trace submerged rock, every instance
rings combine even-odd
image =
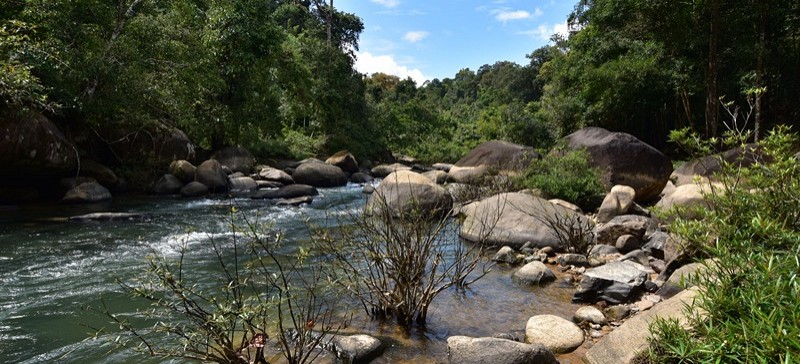
[[[147,217],[145,215],[138,213],[105,212],[96,212],[98,213],[93,213],[69,217],[68,221],[82,222],[93,221],[115,221],[138,220],[143,220]]]
[[[312,186],[300,184],[295,184],[291,185],[285,186],[275,190],[264,190],[256,192],[251,198],[254,199],[289,199],[306,196],[315,196],[319,194],[316,188]]]

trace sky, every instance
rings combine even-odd
[[[396,75],[402,78],[411,77],[419,85],[434,78],[453,78],[460,69],[469,68],[475,71],[484,64],[492,64],[498,61],[511,61],[523,65],[529,63],[525,56],[536,49],[547,44],[553,33],[567,34],[566,19],[578,0],[335,0],[334,5],[337,10],[356,14],[363,19],[365,28],[360,37],[356,68],[361,73],[369,74],[380,72]]]

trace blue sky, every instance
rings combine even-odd
[[[353,13],[363,18],[365,28],[361,35],[356,69],[363,73],[383,72],[413,79],[419,84],[434,78],[452,78],[462,67],[477,70],[480,66],[503,60],[512,61],[522,65],[527,63],[525,55],[546,44],[553,33],[567,33],[566,19],[577,1],[565,0],[335,0],[334,5],[338,10]]]

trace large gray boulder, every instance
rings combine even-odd
[[[664,211],[669,211],[675,214],[674,217],[679,217],[683,219],[695,219],[699,217],[696,209],[702,209],[709,208],[710,205],[705,196],[710,192],[711,185],[701,182],[701,184],[684,184],[677,187],[667,195],[657,202],[656,207]]]
[[[184,184],[182,181],[175,176],[171,174],[165,174],[158,180],[153,188],[152,192],[156,194],[175,194],[179,193]]]
[[[379,178],[383,178],[387,176],[392,173],[399,171],[410,171],[412,168],[406,165],[399,163],[395,163],[389,165],[383,164],[373,167],[370,172],[374,177]]]
[[[337,166],[345,172],[351,174],[355,173],[359,171],[358,163],[356,159],[350,152],[346,151],[340,151],[328,158],[325,162],[332,165]]]
[[[213,154],[211,158],[217,160],[220,164],[228,167],[232,172],[241,172],[245,174],[251,173],[254,165],[255,165],[255,157],[246,148],[229,146],[219,150]]]
[[[205,184],[195,181],[194,181],[187,184],[181,188],[180,193],[183,197],[198,197],[206,195],[209,193],[209,188]]]
[[[684,163],[675,170],[671,175],[670,179],[674,181],[676,186],[693,184],[695,177],[699,177],[706,180],[714,180],[714,175],[722,171],[722,162],[729,163],[735,166],[747,167],[763,159],[762,155],[757,144],[748,144],[741,147],[737,147],[714,155],[698,158]]]
[[[186,160],[176,160],[171,162],[169,166],[169,173],[176,177],[184,183],[188,183],[194,181],[197,168],[190,162]]]
[[[426,177],[412,171],[399,171],[386,176],[366,203],[365,210],[366,214],[379,215],[387,212],[393,216],[405,216],[422,215],[431,217],[448,213],[452,208],[453,203],[449,192],[444,188],[436,184]]]
[[[549,225],[547,221],[561,221],[567,226],[571,226],[576,229],[591,230],[591,223],[585,216],[527,193],[518,192],[499,194],[467,205],[461,210],[466,216],[460,230],[460,236],[468,241],[479,242],[489,245],[502,246],[506,245],[518,250],[529,241],[534,248],[551,247],[555,249],[567,249],[560,242],[554,229]]]
[[[92,178],[105,187],[112,188],[117,187],[121,182],[120,178],[109,168],[95,161],[87,159],[82,159],[80,163],[80,168],[79,175]]]
[[[644,284],[648,279],[648,269],[640,264],[629,261],[613,261],[599,267],[588,269],[584,272],[578,289],[571,300],[575,303],[585,302],[592,303],[603,300],[611,304],[617,304],[629,302],[644,292]]]
[[[227,189],[228,183],[227,174],[223,171],[222,166],[216,159],[211,159],[205,161],[198,166],[196,170],[196,181],[199,182],[208,187],[209,191],[217,191]]]
[[[258,173],[258,177],[263,180],[281,183],[281,184],[286,185],[294,184],[295,182],[293,178],[287,173],[282,170],[274,168],[268,166],[264,166]]]
[[[498,171],[506,171],[504,170],[519,171],[525,169],[530,163],[534,159],[541,157],[533,148],[499,140],[492,140],[479,145],[472,150],[465,156],[456,162],[454,166],[461,167],[472,167],[485,166]]]
[[[647,202],[658,197],[666,184],[673,170],[670,159],[658,150],[627,133],[612,132],[598,127],[588,127],[579,130],[565,137],[570,149],[586,149],[590,156],[590,164],[601,170],[603,179],[608,190],[617,185],[626,185],[632,187],[636,192],[636,202]]]
[[[0,113],[0,177],[26,178],[51,177],[57,178],[76,172],[78,164],[78,154],[75,148],[49,119],[38,113],[29,113],[21,116],[15,115],[4,115]]]
[[[618,239],[624,235],[631,235],[635,237],[640,241],[644,241],[645,235],[655,233],[658,229],[658,224],[650,218],[638,215],[620,215],[603,224],[598,224],[595,228],[595,236],[597,244],[610,245],[616,245]]]
[[[530,318],[526,324],[525,335],[525,343],[542,344],[556,354],[572,352],[584,342],[584,334],[582,329],[572,322],[560,317],[552,315],[538,315]]]
[[[341,168],[329,164],[312,161],[299,165],[292,174],[292,178],[296,183],[309,185],[320,188],[335,187],[347,185],[348,180],[347,176]]]
[[[596,215],[596,221],[599,223],[605,223],[619,215],[627,214],[630,210],[634,203],[635,195],[635,190],[631,187],[622,185],[618,185],[613,187],[609,193],[605,197]]]
[[[69,203],[92,203],[106,201],[112,198],[111,194],[108,189],[107,189],[98,183],[94,182],[85,182],[67,191],[62,200],[62,202]]]
[[[588,364],[597,364],[618,363],[623,364],[632,363],[634,358],[640,353],[647,349],[650,335],[649,325],[657,319],[675,319],[683,326],[688,325],[690,317],[703,314],[695,308],[695,301],[699,296],[699,291],[694,287],[658,304],[654,307],[627,320],[620,326],[610,333],[602,340],[596,343],[585,354],[583,361]],[[691,311],[685,311],[688,306]]]
[[[248,192],[257,190],[258,186],[254,179],[250,177],[236,177],[234,178],[229,178],[228,183],[228,187],[229,191],[242,192]]]
[[[101,142],[114,141],[106,145],[113,151],[113,158],[123,164],[128,164],[143,160],[143,158],[154,159],[163,165],[167,165],[174,160],[192,160],[195,156],[195,146],[184,132],[179,129],[161,123],[147,123],[144,127],[138,126],[134,128],[121,127],[109,128],[102,128],[97,131]]]
[[[456,364],[558,364],[554,354],[543,345],[539,344],[527,344],[500,338],[475,338],[463,336],[451,336],[447,340],[449,363]]]

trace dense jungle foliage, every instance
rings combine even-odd
[[[451,78],[429,80],[421,85],[386,74],[362,75],[352,68],[363,24],[357,14],[342,13],[323,0],[173,0],[72,1],[50,0],[7,0],[0,4],[0,107],[5,113],[28,109],[45,112],[63,128],[108,129],[123,127],[129,130],[154,122],[183,129],[201,147],[210,151],[225,145],[242,145],[261,155],[304,157],[349,149],[359,157],[380,158],[389,150],[433,161],[453,161],[483,140],[502,139],[543,148],[554,140],[582,126],[593,125],[631,133],[657,147],[664,147],[670,130],[686,126],[712,137],[725,129],[721,99],[744,105],[749,100],[755,113],[748,128],[758,130],[799,119],[800,105],[800,5],[795,1],[756,1],[580,0],[569,18],[570,36],[555,36],[549,45],[532,51],[527,65],[503,61],[474,70],[463,69]]]

